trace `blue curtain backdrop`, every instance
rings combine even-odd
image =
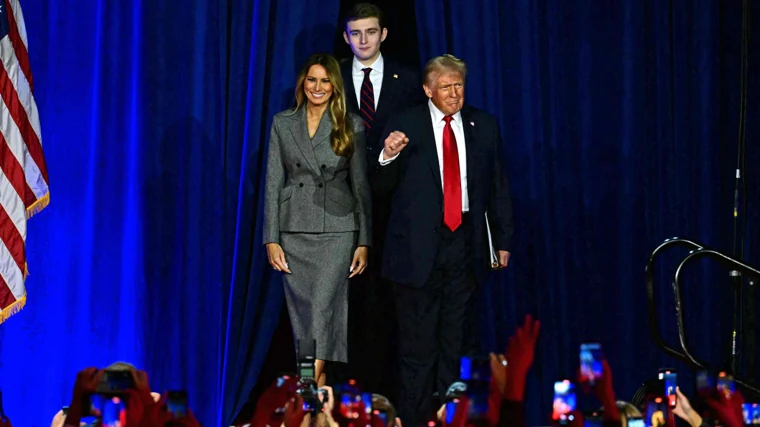
[[[615,387],[621,399],[630,399],[637,388],[665,365],[682,369],[679,381],[687,391],[694,385],[687,370],[655,349],[648,335],[643,272],[649,254],[663,239],[675,236],[692,237],[731,255],[733,192],[739,110],[739,56],[742,2],[716,2],[707,0],[625,1],[483,0],[475,3],[457,0],[415,0],[422,60],[448,51],[468,61],[467,101],[496,115],[501,123],[517,221],[515,252],[508,271],[495,275],[483,293],[484,335],[488,350],[501,350],[524,313],[534,313],[544,321],[528,395],[530,425],[544,423],[551,407],[553,380],[576,377],[579,343],[600,341],[614,371]],[[728,353],[732,307],[727,272],[705,264],[691,267],[686,301],[688,329],[699,358],[719,365]],[[758,79],[750,77],[748,133],[749,189],[760,182],[752,163],[758,161]],[[676,346],[672,289],[662,273],[659,314],[669,323],[664,335]],[[758,266],[757,203],[751,189],[750,213],[746,259]],[[750,76],[759,69],[757,31],[750,47]],[[760,10],[756,2],[751,2],[755,18]]]
[[[46,425],[69,398],[76,372],[87,366],[104,366],[122,359],[149,371],[154,390],[188,389],[193,410],[204,425],[224,425],[240,409],[252,387],[266,351],[282,302],[281,287],[266,274],[258,230],[266,135],[273,114],[286,108],[292,99],[296,68],[312,51],[332,48],[338,4],[324,6],[317,1],[279,1],[161,2],[61,1],[23,0],[43,131],[43,141],[52,179],[53,204],[30,223],[28,250],[31,271],[28,308],[0,327],[0,375],[6,412],[18,426]]]
[[[310,52],[332,48],[340,1],[294,0],[229,0],[214,2],[133,2],[24,0],[24,8],[52,191],[52,205],[30,222],[28,245],[30,271],[28,307],[0,327],[0,375],[6,411],[18,426],[45,425],[68,400],[77,370],[125,359],[149,371],[155,390],[188,388],[192,406],[204,425],[225,425],[243,405],[261,368],[282,303],[281,285],[266,266],[260,240],[263,162],[271,116],[289,105],[296,68]],[[523,313],[535,313],[545,322],[527,401],[531,424],[542,423],[551,406],[551,381],[575,373],[579,342],[601,341],[614,368],[619,397],[626,398],[658,367],[673,364],[652,347],[646,331],[643,266],[650,251],[666,236],[690,236],[730,252],[732,196],[738,122],[740,9],[738,4],[683,0],[607,2],[416,0],[421,60],[449,51],[469,61],[468,101],[495,114],[501,122],[518,224],[515,253],[509,271],[497,274],[484,290],[484,336],[487,349],[500,349]],[[731,306],[725,273],[705,265],[693,270],[688,298],[690,329],[702,357],[718,364],[726,353]],[[758,79],[751,79],[748,138],[750,190],[760,182],[752,164],[758,164]],[[746,258],[758,265],[757,202],[751,199]],[[664,286],[660,313],[672,320],[672,299]],[[758,70],[758,36],[750,48],[750,70]],[[675,334],[672,324],[664,332],[672,339]]]

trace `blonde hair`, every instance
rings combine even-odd
[[[458,73],[462,76],[463,80],[466,79],[467,69],[465,62],[455,56],[448,54],[444,54],[444,55],[432,58],[426,65],[424,71],[424,82],[429,85],[432,83],[432,76],[443,73],[451,72]]]
[[[621,423],[624,427],[628,425],[628,419],[633,418],[641,418],[642,415],[639,409],[634,405],[628,402],[624,401],[616,401],[616,406],[621,417]],[[601,409],[604,410],[604,408]]]
[[[317,65],[324,67],[333,88],[333,92],[329,101],[328,109],[332,125],[331,146],[336,155],[349,158],[353,153],[353,130],[348,122],[344,84],[338,61],[332,55],[320,53],[310,55],[298,75],[295,92],[296,106],[293,113],[297,112],[300,108],[305,108],[306,98],[304,91],[304,83],[311,67]]]

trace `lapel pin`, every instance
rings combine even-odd
[[[396,79],[398,79],[398,74],[394,74],[393,77]]]
[[[473,126],[474,128],[475,124],[474,122],[470,122],[471,126]]]

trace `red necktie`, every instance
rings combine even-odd
[[[375,105],[373,84],[372,83],[370,77],[371,68],[365,68],[362,70],[365,74],[361,89],[360,102],[361,100],[360,110],[365,126],[365,131],[371,129],[375,116]]]
[[[452,116],[444,116],[445,123],[443,137],[443,155],[444,207],[444,223],[451,231],[455,231],[462,223],[462,195],[460,171],[459,158],[456,139],[451,124]]]

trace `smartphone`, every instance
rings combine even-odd
[[[93,424],[103,427],[121,427],[126,425],[128,400],[127,395],[107,395],[96,393],[91,395],[86,399],[87,407],[81,421],[88,425]]]
[[[351,380],[348,383],[339,385],[333,390],[339,397],[339,413],[341,417],[347,420],[352,420],[358,418],[360,413],[359,404],[362,400],[362,396],[357,386],[355,381]]]
[[[701,370],[697,372],[696,381],[697,394],[703,398],[711,395],[715,389],[715,383],[713,378],[707,370]]]
[[[660,369],[658,372],[658,376],[659,380],[663,381],[664,387],[664,393],[667,400],[668,405],[672,408],[676,407],[677,401],[677,396],[676,392],[677,382],[677,375],[675,371],[671,369]]]
[[[603,416],[602,412],[598,411],[592,411],[584,414],[584,427],[603,427]]]
[[[735,384],[733,376],[728,374],[725,372],[719,372],[717,376],[716,383],[716,388],[721,392],[729,399],[735,392]]]
[[[460,360],[460,376],[462,380],[466,385],[466,389],[465,393],[469,400],[469,404],[468,419],[473,421],[486,419],[488,412],[491,374],[490,359],[483,357],[462,357]]]
[[[555,421],[559,421],[559,425],[566,425],[571,421],[570,417],[570,413],[576,410],[576,395],[574,390],[574,386],[569,380],[565,379],[565,380],[555,382],[554,387],[553,412],[552,417]]]
[[[175,420],[186,417],[188,413],[188,397],[186,391],[168,391],[166,401],[167,411],[170,412]]]
[[[372,402],[372,393],[362,393],[361,396],[361,401],[364,405],[364,409],[365,413],[368,417],[371,417],[373,411]]]
[[[664,403],[662,398],[658,397],[648,402],[647,407],[645,423],[646,427],[664,427],[665,425],[667,410]]]
[[[277,387],[280,388],[285,387],[286,381],[290,380],[292,376],[286,375],[282,375],[277,378]],[[284,406],[279,408],[275,409],[274,413],[278,416],[284,416],[286,410],[286,406]],[[294,390],[289,390],[289,392],[293,391]]]
[[[119,423],[118,419],[121,415],[126,416],[128,396],[127,391],[133,389],[135,385],[133,376],[131,372],[126,370],[111,370],[105,369],[94,393],[84,397],[83,404],[82,413],[84,417],[93,417],[104,427],[108,427],[114,423]],[[123,421],[120,425],[124,425]]]
[[[601,344],[597,343],[586,343],[580,345],[580,360],[581,380],[589,385],[593,385],[600,380],[603,374],[603,369],[602,362],[603,358]]]
[[[386,411],[384,410],[379,410],[375,409],[374,411],[373,409],[373,414],[380,420],[382,425],[385,426],[389,425],[388,419],[388,415]]]

